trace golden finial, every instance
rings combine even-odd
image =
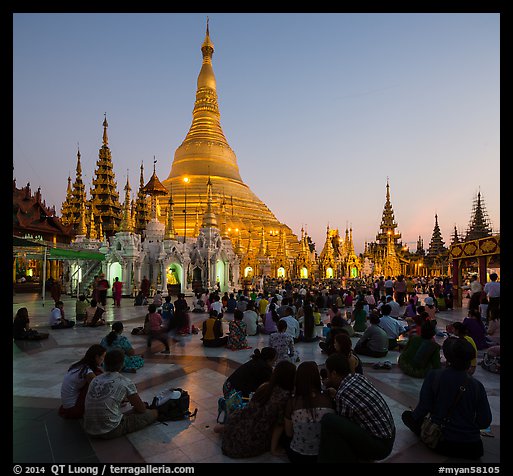
[[[107,130],[108,124],[106,116],[106,111],[104,114],[103,128],[104,126],[103,139],[103,145],[107,146],[108,145],[108,141]]]

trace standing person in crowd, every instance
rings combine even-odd
[[[75,321],[68,320],[65,318],[64,305],[63,301],[57,301],[54,308],[51,311],[49,323],[50,327],[54,330],[67,328],[71,328],[75,325]]]
[[[325,414],[334,413],[333,403],[330,397],[322,392],[319,370],[316,362],[308,361],[300,364],[296,372],[294,395],[289,399],[286,406],[284,419],[286,436],[291,439],[290,444],[286,449],[289,460],[293,463],[316,463],[319,451],[321,428],[321,419]]]
[[[148,299],[149,297],[151,284],[149,280],[146,276],[143,276],[143,278],[141,282],[140,290],[142,291],[144,298]]]
[[[385,331],[379,327],[380,319],[379,314],[371,313],[369,317],[369,326],[355,345],[354,352],[361,355],[367,355],[373,357],[382,357],[386,356],[388,352],[389,340]]]
[[[165,348],[161,353],[166,354],[170,354],[170,349],[168,341],[167,331],[162,327],[163,321],[161,315],[156,311],[156,307],[153,303],[148,306],[148,314],[146,315],[145,324],[147,320],[148,325],[147,348],[149,351],[151,348],[151,344],[153,339],[157,339],[164,344]]]
[[[415,378],[424,378],[430,369],[437,369],[441,367],[440,358],[440,346],[434,341],[435,329],[434,321],[427,321],[421,326],[420,335],[414,335],[410,336],[406,345],[399,355],[398,362],[399,367],[405,374]]]
[[[203,346],[208,347],[223,347],[227,345],[228,336],[223,337],[222,318],[222,314],[219,315],[217,311],[213,309],[209,313],[209,317],[203,322],[202,327],[202,339]]]
[[[168,294],[165,298],[165,300],[162,306],[162,311],[161,315],[163,320],[163,327],[168,331],[169,331],[175,328],[174,324],[174,306],[171,300],[171,295]]]
[[[115,307],[120,307],[121,300],[123,284],[121,281],[120,282],[118,277],[115,277],[114,282],[112,286],[112,291],[114,302]]]
[[[231,413],[227,422],[222,428],[222,451],[224,455],[233,458],[247,458],[257,456],[269,451],[274,454],[278,453],[278,442],[283,431],[285,406],[293,391],[296,370],[296,366],[292,362],[282,361],[277,363],[269,381],[262,384],[257,390],[248,405]]]
[[[447,310],[453,310],[454,302],[453,285],[449,277],[445,277],[443,280],[443,293],[445,301],[445,306]]]
[[[271,347],[265,347],[261,350],[257,348],[251,356],[250,360],[237,368],[225,381],[223,385],[223,394],[226,399],[233,390],[242,393],[243,398],[249,398],[251,394],[255,392],[262,384],[269,381],[272,375],[273,369],[277,354],[275,349]]]
[[[124,363],[124,354],[122,350],[116,349],[107,353],[104,360],[105,372],[97,377],[90,383],[85,402],[84,427],[87,435],[93,438],[106,439],[112,439],[141,429],[156,421],[158,414],[157,409],[147,409],[145,404],[141,399],[137,391],[136,385],[129,379],[120,373]],[[128,401],[133,407],[132,411],[122,413],[121,408],[124,399]]]
[[[377,389],[368,381],[366,377],[358,373],[351,374],[348,359],[339,354],[332,354],[326,361],[326,367],[328,378],[326,384],[329,395],[334,399],[336,414],[325,414],[321,421],[321,438],[318,462],[325,463],[354,463],[364,460],[381,460],[385,458],[391,453],[395,439],[396,432],[393,418],[390,409]]]
[[[104,360],[106,353],[105,348],[100,345],[95,344],[90,347],[83,358],[70,366],[65,376],[61,386],[61,405],[59,409],[59,415],[64,418],[71,419],[81,419],[84,413],[86,396],[89,385],[94,378],[102,373],[101,366]]]
[[[258,303],[258,312],[260,316],[262,323],[266,324],[265,323],[267,308],[269,304],[267,292],[265,292],[262,296]]]
[[[387,277],[384,283],[385,292],[385,296],[393,296],[394,281],[393,281],[392,277],[388,276]]]
[[[51,291],[51,295],[55,303],[56,303],[60,300],[62,291],[60,279],[54,279],[50,290]]]
[[[472,275],[470,285],[462,288],[471,290],[470,291],[469,310],[478,309],[480,304],[481,294],[483,290],[483,287],[479,280],[477,275]]]
[[[144,364],[144,360],[142,356],[136,354],[128,338],[122,335],[124,328],[122,321],[117,321],[112,324],[112,331],[100,341],[100,345],[108,351],[119,349],[123,350],[125,355],[124,360],[124,365],[121,372],[135,373],[137,369],[141,368]]]
[[[110,287],[110,285],[108,281],[105,277],[105,273],[101,273],[99,277],[98,286],[97,284],[98,296],[98,302],[105,308],[107,301],[107,292]]]
[[[89,303],[86,298],[85,294],[80,294],[75,304],[76,310],[75,317],[76,315],[76,321],[85,322],[86,318],[87,318],[87,313],[86,311]]]
[[[240,350],[249,348],[247,338],[247,327],[243,320],[244,313],[238,309],[235,309],[234,314],[233,320],[229,321],[229,332],[227,342],[227,348],[234,350]]]
[[[488,312],[489,316],[493,314],[497,320],[500,318],[500,284],[497,273],[490,273],[490,281],[485,284],[484,288],[484,292],[486,293],[489,303],[488,308]]]
[[[442,437],[434,449],[435,452],[449,457],[475,460],[483,456],[483,446],[479,430],[489,427],[492,421],[492,416],[486,392],[483,384],[469,375],[468,371],[474,352],[471,345],[464,339],[448,337],[444,342],[442,349],[447,362],[446,368],[431,371],[427,375],[423,383],[415,410],[402,412],[402,422],[413,432],[419,436],[424,418],[429,414],[434,422],[442,425]]]
[[[399,275],[393,285],[395,293],[395,300],[399,305],[401,307],[403,306],[406,298],[407,288],[407,286],[403,275]]]

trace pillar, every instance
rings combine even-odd
[[[486,284],[487,280],[487,257],[485,256],[479,256],[478,258],[479,278],[480,283],[484,286]]]
[[[456,259],[453,259],[452,264],[452,279],[454,298],[454,307],[462,307],[462,288],[461,290],[462,283],[460,267],[460,261]]]

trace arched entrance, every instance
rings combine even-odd
[[[300,270],[300,278],[303,279],[308,279],[308,269],[306,267],[302,267]]]
[[[286,276],[285,268],[282,266],[280,266],[277,270],[277,277],[280,278],[285,278]]]
[[[329,268],[326,268],[325,278],[328,279],[332,279],[334,275],[332,267],[327,267]]]

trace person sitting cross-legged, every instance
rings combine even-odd
[[[406,345],[399,356],[398,361],[399,368],[407,375],[417,378],[424,378],[431,369],[437,369],[441,367],[440,358],[440,345],[434,341],[436,321],[427,321],[422,324],[420,335],[414,335],[410,336]]]
[[[321,435],[318,462],[325,463],[349,463],[373,460],[381,460],[385,458],[391,453],[395,439],[396,430],[390,409],[381,394],[370,382],[366,377],[358,373],[351,373],[348,359],[342,354],[333,354],[326,359],[327,380],[325,384],[328,392],[334,401],[336,414],[325,414],[321,421]]]
[[[118,348],[125,352],[124,365],[122,371],[125,372],[135,373],[137,369],[139,369],[144,366],[144,359],[141,355],[136,355],[134,350],[130,342],[126,336],[121,335],[124,329],[123,323],[121,321],[117,321],[112,324],[112,331],[101,340],[100,344],[108,351]]]
[[[433,451],[445,456],[475,460],[481,457],[484,451],[480,431],[490,426],[492,419],[491,411],[484,385],[467,373],[474,355],[474,350],[471,344],[465,339],[454,337],[449,337],[443,343],[442,350],[447,362],[447,368],[430,371],[425,378],[420,392],[418,404],[413,411],[408,410],[403,412],[402,421],[415,435],[420,435],[422,422],[429,413],[434,423],[442,424],[442,437]]]
[[[92,380],[89,386],[85,402],[85,408],[83,426],[88,436],[101,439],[112,439],[141,429],[156,421],[158,414],[157,409],[149,409],[141,399],[137,391],[136,385],[129,379],[120,373],[124,365],[124,352],[118,348],[107,353],[104,360],[105,372]],[[130,411],[123,413],[121,409],[122,403],[126,400],[134,407]]]

